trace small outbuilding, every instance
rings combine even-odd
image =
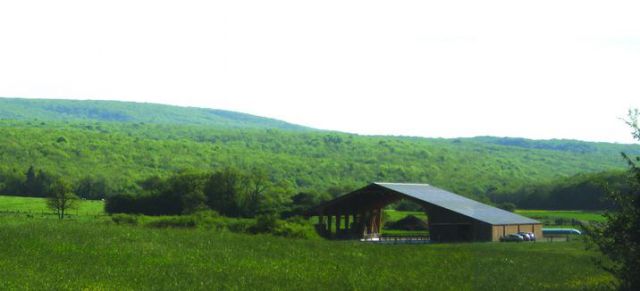
[[[407,199],[423,207],[428,217],[428,223],[430,240],[443,242],[454,241],[499,241],[502,236],[519,232],[533,232],[537,238],[542,238],[542,224],[538,221],[507,211],[481,203],[465,197],[425,184],[389,183],[373,183],[367,186],[321,204],[307,212],[307,216],[318,216],[317,230],[325,235],[340,238],[374,238],[379,237],[382,224],[382,208],[401,199]],[[334,224],[336,229],[331,230]]]

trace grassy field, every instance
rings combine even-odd
[[[570,210],[516,210],[515,213],[521,215],[535,219],[542,220],[554,220],[558,218],[568,220],[575,220],[589,222],[603,222],[606,220],[604,216],[602,216],[602,212],[592,211]],[[408,215],[413,215],[426,220],[426,215],[424,212],[414,211],[385,210],[385,214],[388,221],[396,221],[403,218]]]
[[[605,219],[601,212],[573,210],[569,211],[561,210],[516,210],[517,215],[518,214],[536,219],[553,218],[557,218],[574,219],[583,221],[596,222],[603,222],[607,219]]]
[[[381,290],[385,289],[406,290],[580,290],[607,289],[612,277],[595,266],[592,260],[598,255],[585,250],[582,243],[523,243],[519,244],[483,243],[417,245],[376,245],[348,241],[300,240],[279,238],[267,235],[245,235],[196,229],[155,229],[136,226],[125,226],[79,220],[60,221],[49,219],[0,216],[0,239],[3,243],[0,254],[0,289],[77,290],[210,290],[214,289],[307,290]]]
[[[385,209],[384,212],[386,217],[385,218],[389,221],[396,221],[401,219],[409,215],[413,215],[417,217],[422,219],[426,219],[427,217],[425,213],[426,212],[416,211],[401,211],[389,209]]]
[[[58,220],[49,215],[37,215],[47,211],[43,198],[0,197],[0,226],[0,271],[0,290],[26,289],[47,290],[210,290],[214,289],[309,290],[362,290],[366,289],[429,290],[610,290],[613,278],[593,263],[598,254],[586,250],[582,241],[563,243],[524,243],[520,244],[484,243],[410,245],[379,245],[348,241],[307,240],[275,237],[271,235],[251,235],[204,229],[153,228],[144,226],[116,225],[108,219],[95,219],[103,213],[103,201],[82,201],[77,215],[86,219]],[[545,214],[550,217],[575,214],[580,212],[532,211],[520,214],[532,216]],[[425,217],[421,212],[387,211],[387,218],[397,220],[409,214]],[[571,216],[577,220],[585,216]]]
[[[46,207],[46,200],[42,198],[10,196],[0,196],[0,213],[5,212],[17,212],[35,215],[51,215],[52,211]],[[78,208],[70,211],[69,214],[73,216],[87,216],[104,215],[104,201],[79,200],[78,203]]]

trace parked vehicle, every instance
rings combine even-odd
[[[531,241],[536,241],[536,237],[534,233],[532,232],[528,232],[529,235],[531,239]]]
[[[505,242],[520,242],[524,241],[524,237],[518,234],[509,234],[500,238],[500,241]]]
[[[532,234],[533,233],[523,232],[518,232],[517,234],[521,236],[522,236],[524,241],[532,241],[534,240]]]

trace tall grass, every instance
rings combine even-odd
[[[584,250],[581,242],[563,243],[523,243],[517,244],[495,243],[413,245],[376,245],[349,241],[301,240],[280,238],[269,235],[245,235],[199,228],[190,229],[158,228],[110,224],[79,220],[59,221],[49,219],[0,217],[0,289],[79,290],[233,290],[240,289],[263,290],[481,290],[534,290],[547,289],[564,290],[607,289],[613,278],[596,267],[591,260],[598,255]]]

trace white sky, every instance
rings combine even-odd
[[[275,0],[241,1],[21,1],[0,1],[0,96],[19,97],[126,100],[227,109],[276,118],[313,127],[359,133],[449,137],[487,135],[539,138],[567,138],[602,141],[632,142],[630,131],[620,119],[630,107],[640,107],[640,1],[391,1],[285,1]]]

